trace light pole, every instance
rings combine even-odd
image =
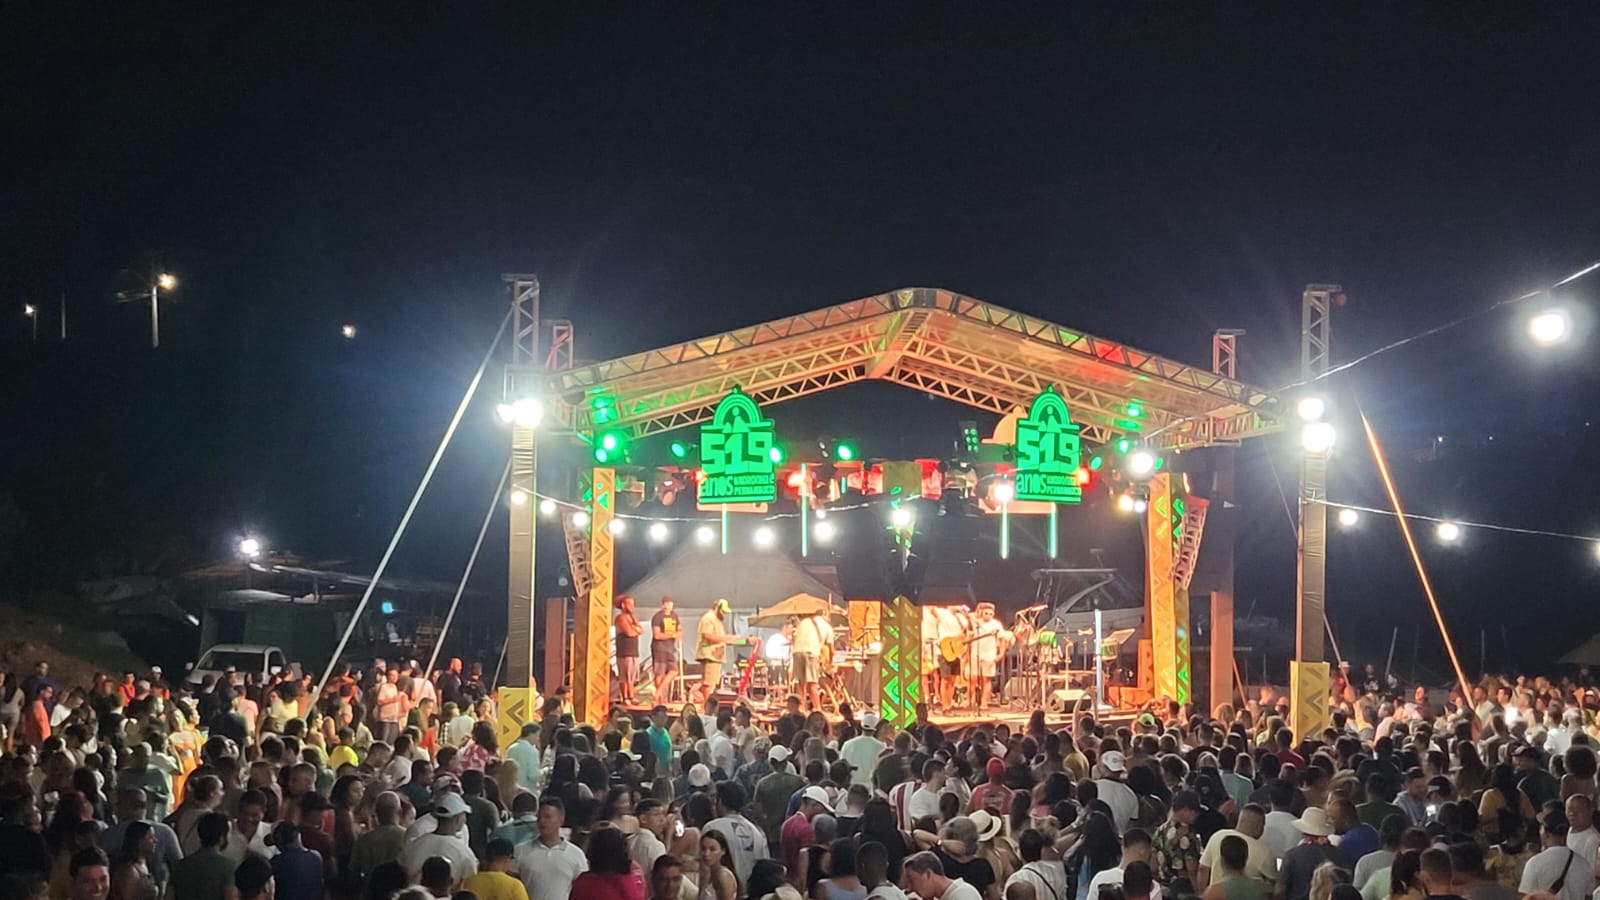
[[[252,561],[259,557],[262,549],[260,540],[255,537],[245,537],[238,542],[238,552],[244,563],[246,576],[247,590],[253,588],[253,576]]]
[[[159,326],[159,309],[158,302],[159,292],[163,290],[170,292],[177,287],[177,278],[170,273],[162,272],[153,280],[150,289],[151,332],[152,344],[153,349],[158,348],[160,339]]]
[[[38,311],[36,306],[30,303],[25,303],[23,311],[25,316],[31,321],[32,341],[37,342]]]

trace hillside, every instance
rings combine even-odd
[[[49,661],[52,675],[59,685],[87,687],[96,671],[146,673],[148,665],[131,651],[122,637],[99,622],[71,622],[41,611],[24,609],[8,604],[0,604],[0,667],[26,675],[38,660]],[[61,604],[51,604],[51,609],[64,609]],[[68,601],[70,610],[78,605]]]

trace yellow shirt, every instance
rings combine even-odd
[[[503,872],[493,871],[482,871],[464,880],[460,889],[473,893],[480,900],[530,900],[524,884],[517,878]]]

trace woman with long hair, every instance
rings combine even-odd
[[[738,893],[737,875],[732,868],[731,852],[727,838],[718,830],[709,830],[702,835],[700,841],[700,876],[697,900],[735,900]]]
[[[1080,824],[1067,831],[1077,831],[1076,840],[1072,842],[1068,850],[1068,872],[1076,874],[1076,900],[1088,900],[1088,885],[1097,873],[1117,866],[1121,855],[1120,841],[1110,818],[1096,808],[1082,819]]]
[[[120,849],[111,871],[111,881],[110,900],[156,900],[159,896],[158,888],[148,866],[155,850],[156,842],[153,824],[143,821],[134,821],[127,826]]]
[[[479,720],[472,725],[469,741],[458,756],[459,769],[475,769],[482,772],[491,760],[498,760],[498,740],[493,723]]]
[[[338,778],[331,789],[330,798],[333,808],[333,834],[336,859],[340,873],[347,870],[357,840],[362,833],[357,816],[357,811],[365,798],[366,790],[365,782],[358,776],[346,775]]]
[[[630,859],[626,838],[621,830],[608,824],[597,828],[589,835],[585,850],[588,861],[588,871],[581,874],[572,882],[571,896],[585,900],[644,900],[646,893],[643,876],[637,864]]]
[[[1455,778],[1457,796],[1475,803],[1480,797],[1481,792],[1489,786],[1490,772],[1482,760],[1477,745],[1469,739],[1456,741],[1455,750],[1459,765]]]
[[[4,750],[9,753],[13,748],[13,736],[20,722],[26,698],[17,674],[8,670],[0,684],[0,726],[4,731]]]
[[[898,885],[901,875],[901,865],[903,860],[913,849],[911,836],[899,829],[893,808],[889,801],[880,797],[874,797],[866,803],[859,821],[858,835],[861,843],[876,842],[884,846],[888,862],[887,871],[888,880]]]
[[[1386,894],[1387,900],[1421,900],[1427,896],[1427,891],[1420,879],[1420,864],[1421,852],[1413,850],[1403,852],[1396,856],[1391,867],[1390,882]]]
[[[830,738],[830,726],[822,712],[814,709],[806,716],[804,730],[814,738],[820,739],[825,746]]]
[[[1501,809],[1508,809],[1526,822],[1535,821],[1536,813],[1529,798],[1517,788],[1517,776],[1513,766],[1508,763],[1502,763],[1495,766],[1491,773],[1490,786],[1485,790],[1479,803],[1479,820],[1485,828],[1498,825]],[[1491,833],[1487,835],[1492,841],[1499,836]]]
[[[685,703],[682,707],[678,718],[672,721],[668,729],[670,741],[675,752],[679,753],[693,746],[693,739],[690,735],[689,728],[691,722],[700,722],[700,738],[704,739],[704,725],[699,716],[697,707],[692,703]]]

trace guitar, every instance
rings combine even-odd
[[[760,656],[761,639],[755,636],[751,641],[751,652],[745,663],[745,669],[736,691],[736,696],[746,696],[754,672]]]
[[[1003,630],[975,637],[969,633],[940,639],[939,644],[941,654],[945,661],[951,663],[960,662],[974,643],[991,639],[1004,640],[1008,639],[1007,633]]]

